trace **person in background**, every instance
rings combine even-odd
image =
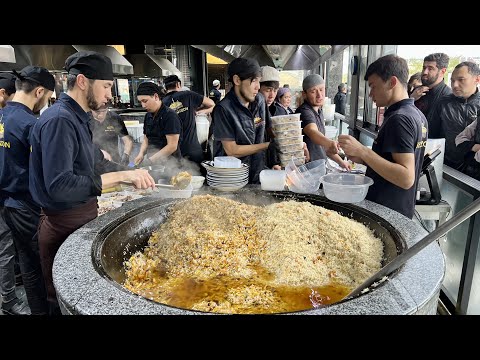
[[[182,91],[181,82],[177,75],[172,75],[164,78],[164,85],[167,92],[162,101],[166,106],[175,111],[181,121],[182,127],[182,138],[180,145],[181,155],[186,158],[200,165],[200,163],[204,160],[203,147],[198,141],[195,116],[202,114],[207,115],[211,113],[215,105],[214,100],[189,90]]]
[[[15,291],[16,281],[16,272],[21,280],[21,272],[19,269],[17,252],[14,246],[11,230],[5,221],[4,212],[4,203],[5,199],[0,190],[0,294],[2,298],[2,309],[4,314],[19,315],[27,315],[31,313],[27,302],[19,299]],[[7,73],[0,73],[0,147],[6,147],[4,139],[4,126],[2,109],[7,105],[7,101],[11,100],[16,93],[15,82],[16,78],[13,74]],[[0,168],[0,176],[3,176],[3,165]]]
[[[134,165],[151,165],[155,163],[163,163],[170,155],[180,160],[181,156],[180,144],[182,140],[182,124],[180,119],[176,112],[165,105],[160,97],[161,91],[159,86],[151,82],[142,82],[137,89],[137,99],[148,113],[145,115],[143,132],[144,136],[139,153],[134,161]],[[146,153],[148,158],[144,159]]]
[[[477,120],[475,120],[469,125],[460,133],[459,133],[455,139],[455,143],[457,147],[462,147],[466,153],[464,157],[464,163],[460,170],[464,173],[480,181],[480,123],[477,118]]]
[[[296,109],[296,113],[300,113],[301,124],[304,136],[304,140],[307,146],[310,156],[311,161],[322,159],[326,159],[327,155],[336,162],[343,168],[348,170],[352,167],[347,161],[343,161],[338,154],[338,144],[336,141],[329,139],[325,136],[325,126],[322,109],[325,97],[325,83],[323,78],[317,74],[311,74],[304,78],[302,85],[303,89],[304,102],[300,107]]]
[[[384,115],[384,120],[375,139],[371,149],[363,145],[351,135],[339,135],[339,144],[349,158],[358,163],[363,163],[367,165],[366,176],[372,178],[374,183],[369,188],[366,199],[388,207],[411,219],[414,214],[417,184],[420,176],[428,132],[428,123],[423,113],[414,105],[414,101],[408,97],[407,89],[408,73],[408,66],[406,60],[394,55],[386,55],[378,59],[368,66],[364,79],[368,82],[370,89],[369,95],[378,107],[388,107]]]
[[[466,61],[459,64],[455,67],[451,77],[452,94],[444,97],[439,101],[432,115],[441,127],[436,135],[441,138],[445,138],[445,147],[444,164],[456,169],[461,169],[464,163],[464,157],[471,149],[464,147],[468,145],[456,146],[456,137],[468,126],[476,120],[480,110],[480,94],[478,90],[478,85],[480,82],[480,69],[478,65],[473,62]]]
[[[97,110],[92,110],[91,115],[92,115],[90,123],[92,128],[93,139],[93,143],[98,145],[100,149],[106,152],[105,157],[111,161],[127,166],[130,161],[130,156],[133,146],[133,141],[127,130],[124,122],[120,116],[114,112],[108,110],[107,105]],[[118,138],[121,138],[124,148],[122,156],[119,155],[118,142]]]
[[[259,184],[259,172],[265,168],[265,152],[269,147],[270,143],[265,141],[265,123],[268,111],[265,102],[265,98],[259,93],[260,87],[261,69],[256,59],[244,58],[236,58],[227,67],[228,81],[232,83],[232,88],[214,108],[213,113],[214,156],[233,156],[238,158],[244,163],[249,164],[249,183]]]
[[[440,122],[432,115],[440,99],[444,96],[451,94],[452,92],[451,88],[445,84],[444,79],[449,62],[449,58],[447,54],[441,53],[434,53],[424,57],[423,68],[421,75],[422,86],[416,87],[410,95],[415,101],[415,105],[423,112],[427,119],[429,126],[429,136],[432,138],[438,138],[440,130]]]
[[[415,88],[419,87],[417,86],[422,86],[422,82],[421,77],[422,73],[421,72],[417,72],[410,77],[407,86],[407,91],[409,95],[409,97],[413,97],[411,96]]]
[[[216,79],[212,82],[213,87],[210,91],[209,94],[209,98],[214,101],[215,105],[220,101],[221,97],[221,92],[219,91],[220,87],[220,81]]]
[[[278,115],[286,115],[294,113],[292,109],[290,108],[291,100],[292,96],[289,88],[284,86],[284,87],[278,89],[278,90],[275,102],[275,107],[277,108],[275,112]]]
[[[0,73],[0,109],[4,108],[6,105],[7,101],[11,100],[16,92],[15,87],[15,79],[16,79],[14,75],[9,73]]]
[[[29,166],[30,148],[29,135],[33,126],[37,120],[35,116],[47,103],[54,90],[55,84],[55,78],[44,67],[27,66],[18,73],[14,71],[17,78],[16,83],[16,93],[3,111],[4,141],[9,143],[9,147],[0,147],[0,190],[4,196],[4,216],[7,224],[12,232],[14,242],[18,255],[25,290],[31,313],[35,315],[45,315],[49,312],[38,247],[38,239],[36,235],[40,214],[40,206],[35,203],[29,190]]]
[[[335,105],[335,112],[345,115],[346,105],[346,97],[347,87],[345,83],[342,83],[338,85],[338,91],[333,100]]]
[[[278,70],[270,66],[261,66],[260,93],[264,96],[267,107],[270,115],[266,120],[266,125],[267,131],[271,126],[270,121],[270,117],[271,116],[284,115],[277,112],[277,108],[275,105],[275,101],[279,87],[280,76]]]
[[[92,136],[89,127],[89,111],[104,107],[112,96],[113,76],[112,61],[107,57],[94,51],[80,51],[68,57],[65,62],[65,68],[68,73],[67,80],[67,92],[60,95],[55,104],[47,109],[33,126],[30,136],[31,152],[29,164],[29,187],[33,200],[42,207],[38,230],[38,237],[42,267],[51,314],[59,314],[59,308],[52,277],[53,260],[59,248],[71,233],[98,216],[97,196],[101,195],[103,189],[114,187],[124,182],[132,184],[137,188],[154,188],[155,184],[153,179],[145,169],[111,172],[100,174],[94,170],[104,159],[100,150],[92,141]]]

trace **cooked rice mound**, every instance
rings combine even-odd
[[[332,211],[306,202],[286,201],[262,207],[250,205],[211,195],[201,195],[179,202],[172,207],[166,221],[152,235],[143,253],[137,252],[126,263],[126,276],[125,287],[138,294],[168,304],[175,297],[174,305],[204,311],[227,313],[252,312],[249,308],[260,309],[265,312],[285,311],[285,302],[275,287],[319,287],[336,284],[352,288],[360,284],[380,268],[383,254],[383,244],[366,226]],[[188,292],[204,283],[211,283],[221,296],[213,296],[211,291],[202,290],[188,301],[178,302],[178,292]],[[229,283],[221,286],[223,279]],[[184,284],[190,280],[193,284]]]

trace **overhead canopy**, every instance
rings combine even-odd
[[[52,71],[65,71],[64,68],[66,58],[78,51],[71,45],[12,45],[15,53],[15,61],[12,63],[6,63],[0,62],[0,70],[3,71],[20,70],[29,65],[40,66]]]
[[[13,47],[9,45],[0,45],[0,62],[16,63],[15,55],[15,52]]]
[[[165,77],[170,75],[175,74],[181,78],[182,74],[169,60],[163,57],[155,55],[147,54],[126,54],[127,59],[133,63],[134,71],[134,75],[140,77],[149,77],[154,78]]]
[[[104,45],[73,45],[74,48],[79,51],[95,51],[100,53],[110,58],[112,62],[113,68],[113,73],[117,75],[134,75],[133,65],[114,48],[110,46]]]

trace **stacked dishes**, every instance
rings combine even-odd
[[[300,118],[300,114],[290,114],[271,117],[272,125],[272,129],[275,136],[274,140],[276,143],[279,151],[280,165],[283,167],[287,166],[292,157],[294,162],[297,166],[305,164],[305,158],[303,148],[303,138]]]
[[[207,170],[207,174],[206,179],[209,186],[220,191],[234,191],[238,190],[242,188],[248,184],[249,176],[249,165],[242,163],[240,168],[230,168],[216,167],[212,161],[204,161],[200,164]]]

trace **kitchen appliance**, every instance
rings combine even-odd
[[[439,185],[437,179],[433,162],[438,155],[440,155],[441,151],[440,149],[436,149],[435,151],[425,154],[422,166],[422,174],[421,176],[425,175],[428,185],[429,189],[424,191],[418,190],[420,192],[420,196],[416,199],[416,204],[421,205],[438,205],[441,199],[441,195]]]

